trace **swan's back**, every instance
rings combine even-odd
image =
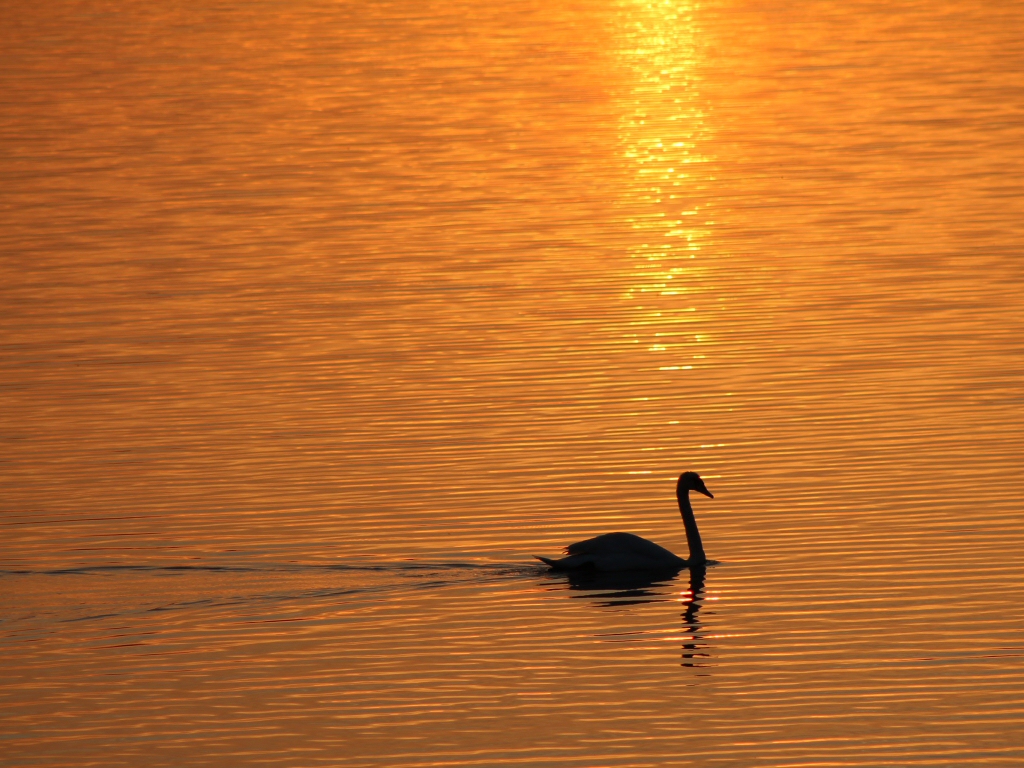
[[[570,555],[589,555],[598,556],[628,553],[635,556],[651,558],[657,560],[668,558],[674,560],[679,560],[676,556],[668,550],[650,541],[630,533],[616,532],[601,535],[569,545],[565,551]]]
[[[600,571],[651,570],[678,568],[685,566],[685,562],[665,548],[633,534],[618,532],[602,535],[570,545],[566,549],[568,556],[559,560],[542,557],[537,558],[558,570],[592,569]]]

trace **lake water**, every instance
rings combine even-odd
[[[8,6],[3,27],[0,188],[2,535],[0,542],[0,746],[4,766],[926,766],[1024,765],[1024,75],[1024,3],[572,0],[186,3],[62,1]],[[603,531],[630,530],[685,554],[673,483],[684,469],[700,471],[716,498],[693,500],[707,551],[720,565],[675,577],[581,582],[550,573],[531,557]]]

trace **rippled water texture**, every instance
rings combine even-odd
[[[59,1],[8,4],[1,30],[2,537],[0,541],[0,749],[6,766],[868,766],[1024,765],[1024,481],[1021,470],[1024,259],[1024,4],[586,0],[186,3]],[[708,553],[719,566],[655,579],[567,580],[530,559],[596,533],[625,529],[686,552],[672,488],[682,469],[699,470],[717,498],[693,501]]]

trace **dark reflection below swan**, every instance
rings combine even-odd
[[[576,571],[581,569],[590,571],[609,572],[644,570],[678,571],[685,567],[704,566],[710,564],[706,557],[693,511],[689,499],[689,491],[695,490],[709,497],[714,498],[698,474],[690,470],[681,474],[677,483],[676,494],[683,522],[690,555],[688,561],[680,558],[668,550],[648,540],[630,533],[609,533],[569,545],[566,549],[567,556],[557,560],[540,556],[535,557],[557,570]]]
[[[702,566],[692,566],[690,570],[689,592],[684,599],[686,607],[682,615],[683,623],[683,631],[690,636],[683,641],[681,666],[696,667],[705,666],[696,660],[703,658],[707,658],[711,655],[703,650],[707,648],[700,633],[701,626],[698,616],[702,602],[702,597],[705,585],[706,568]]]
[[[589,569],[566,571],[570,590],[586,591],[591,594],[577,596],[584,598],[598,598],[596,604],[602,607],[611,608],[669,600],[668,593],[657,589],[668,587],[682,569],[666,571],[641,570],[612,572],[602,572]],[[702,667],[707,665],[700,660],[711,657],[701,631],[702,626],[698,616],[705,588],[706,566],[694,565],[688,569],[689,579],[688,590],[682,593],[680,600],[685,607],[681,616],[683,637],[680,666],[689,667]]]

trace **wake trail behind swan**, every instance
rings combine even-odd
[[[138,564],[124,563],[72,566],[44,569],[0,569],[0,583],[6,582],[6,598],[0,601],[0,625],[9,631],[39,618],[40,598],[45,596],[46,616],[59,623],[105,620],[133,615],[224,609],[269,614],[302,610],[312,605],[336,604],[354,611],[404,599],[402,594],[416,592],[439,593],[449,588],[481,586],[537,577],[545,571],[541,565],[450,561],[352,561],[340,563],[274,563]]]

